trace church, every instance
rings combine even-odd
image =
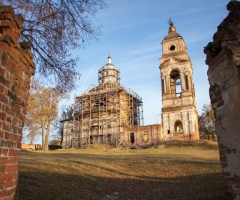
[[[128,147],[135,145],[150,145],[159,141],[172,140],[199,139],[198,120],[198,114],[196,108],[192,65],[189,57],[187,53],[187,49],[183,39],[176,31],[174,24],[170,21],[168,34],[162,41],[162,57],[159,59],[160,65],[162,92],[162,125],[156,124],[144,126],[143,119],[143,102],[140,96],[129,88],[120,84],[120,70],[112,62],[111,56],[108,56],[108,62],[98,70],[98,86],[92,86],[85,92],[79,96],[75,96],[73,119],[62,120],[63,126],[62,148],[77,147],[90,144],[110,144],[118,146],[122,145]]]

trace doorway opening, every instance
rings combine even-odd
[[[179,120],[178,119],[175,123],[174,127],[174,131],[178,133],[184,132],[183,131],[183,126],[181,121]]]

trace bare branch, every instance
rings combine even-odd
[[[21,31],[19,41],[28,41],[32,43],[32,48],[34,56],[34,61],[37,66],[37,69],[49,82],[50,78],[54,84],[64,92],[72,90],[75,88],[75,80],[80,78],[80,74],[76,72],[77,57],[74,58],[70,52],[75,49],[85,47],[89,40],[97,37],[100,33],[100,26],[95,26],[92,21],[98,11],[107,7],[103,0],[61,0],[57,1],[53,0],[0,0],[1,5],[12,5],[16,13],[22,14],[25,20],[24,27]]]

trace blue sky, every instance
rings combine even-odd
[[[182,1],[178,0],[123,0],[119,1],[113,0],[104,0],[109,5],[107,9],[99,11],[94,19],[94,23],[102,25],[102,34],[98,36],[98,40],[92,39],[89,44],[85,49],[81,49],[74,52],[80,59],[77,70],[82,74],[81,80],[77,82],[77,90],[72,92],[69,99],[62,102],[60,106],[72,104],[74,94],[79,95],[83,93],[91,84],[98,85],[98,69],[106,64],[109,51],[112,58],[112,63],[120,69],[121,84],[127,86],[140,95],[143,99],[144,121],[144,125],[153,124],[160,122],[160,115],[162,106],[159,63],[159,59],[162,55],[161,40],[167,35],[169,26],[167,22],[171,18],[179,34],[184,38],[193,67],[197,109],[201,115],[203,104],[210,103],[208,91],[209,86],[208,82],[207,73],[208,68],[205,63],[205,56],[202,49],[212,40],[213,34],[217,31],[217,27],[229,12],[225,9],[229,0],[186,0]]]

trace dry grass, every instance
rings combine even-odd
[[[53,151],[45,153],[29,152],[22,152],[19,161],[19,186],[18,199],[23,200],[32,199],[36,200],[41,199],[47,200],[52,199],[76,200],[81,199],[88,200],[92,199],[96,200],[105,199],[145,199],[149,200],[154,199],[169,200],[192,199],[207,200],[205,199],[217,200],[226,199],[224,185],[219,161],[218,148],[216,143],[208,142],[171,142],[164,148],[156,148],[136,150],[120,150],[103,148],[72,150]]]

